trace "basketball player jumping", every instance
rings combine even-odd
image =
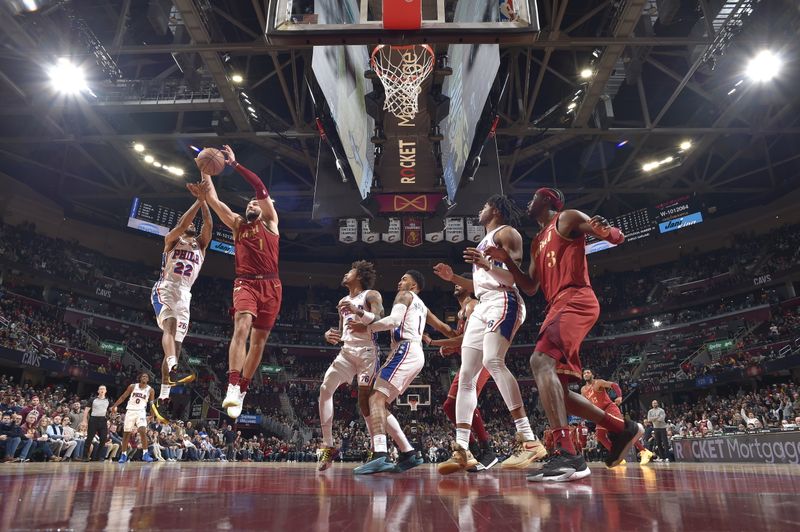
[[[429,311],[418,295],[424,288],[425,278],[419,271],[409,270],[402,276],[398,286],[398,292],[390,315],[380,319],[374,314],[347,301],[340,303],[341,310],[354,314],[357,318],[349,321],[345,326],[356,332],[365,329],[359,324],[365,324],[370,332],[392,330],[392,354],[380,370],[369,399],[370,415],[372,428],[373,454],[370,461],[354,469],[356,475],[384,472],[401,472],[417,466],[423,463],[403,432],[399,431],[400,440],[394,440],[400,451],[397,465],[388,459],[387,432],[388,405],[404,392],[424,367],[424,354],[422,346],[422,336],[427,323],[449,338],[454,335],[454,331]]]
[[[343,347],[326,372],[320,389],[319,400],[319,409],[323,438],[323,447],[318,470],[323,471],[330,467],[336,451],[334,447],[332,427],[333,423],[333,394],[341,384],[352,382],[354,377],[358,376],[358,400],[359,408],[369,431],[370,425],[369,394],[379,366],[379,351],[374,334],[368,331],[358,332],[343,326],[356,318],[344,304],[348,303],[360,309],[367,310],[381,318],[384,312],[382,298],[379,292],[372,289],[376,276],[374,265],[366,261],[355,261],[340,283],[350,291],[338,304],[339,318],[339,328],[328,330],[325,334],[325,340],[334,346],[343,341]]]
[[[584,368],[582,374],[585,384],[581,389],[581,394],[589,400],[594,405],[608,414],[617,418],[624,418],[619,408],[622,401],[622,391],[620,387],[617,383],[595,378],[591,370]],[[641,440],[638,439],[633,443],[640,455],[640,464],[645,465],[650,462],[654,454],[650,451],[642,444]],[[596,429],[596,436],[597,440],[607,451],[611,451],[612,444],[609,438],[607,429],[598,425]],[[607,390],[611,389],[616,393],[616,398],[613,402],[609,396]]]
[[[608,430],[612,446],[605,464],[612,467],[618,464],[632,443],[640,438],[643,432],[643,426],[604,412],[578,393],[569,390],[568,383],[581,378],[579,351],[581,343],[599,316],[599,305],[589,280],[585,249],[586,235],[593,235],[614,244],[623,243],[624,235],[599,215],[592,218],[577,210],[564,210],[564,196],[559,190],[541,187],[528,205],[528,215],[542,228],[531,244],[531,264],[527,275],[520,270],[518,258],[499,247],[490,247],[485,251],[486,255],[508,267],[517,285],[528,295],[533,295],[540,287],[549,305],[530,363],[541,401],[553,431],[555,452],[536,474],[528,476],[529,481],[567,481],[583,478],[591,474],[582,455],[576,451],[568,425],[568,413],[591,421]]]
[[[506,366],[505,355],[518,329],[525,319],[525,305],[515,284],[513,276],[502,262],[489,261],[482,252],[489,248],[502,249],[515,265],[520,263],[522,258],[522,236],[512,225],[519,219],[518,209],[508,197],[496,195],[489,198],[479,214],[479,221],[486,229],[486,235],[476,248],[467,248],[464,253],[465,262],[473,264],[473,279],[469,280],[454,274],[451,267],[443,264],[435,265],[434,272],[443,279],[453,282],[476,294],[479,302],[467,323],[461,348],[462,362],[459,374],[459,388],[456,400],[456,440],[452,457],[438,466],[439,473],[447,474],[472,467],[478,463],[469,450],[471,423],[477,403],[477,383],[483,367],[489,371],[497,386],[515,423],[517,430],[515,451],[500,467],[507,468],[525,469],[534,462],[547,456],[546,450],[533,433],[516,379]]]
[[[138,383],[130,384],[124,392],[111,407],[112,414],[116,413],[119,405],[128,397],[124,419],[124,433],[121,448],[121,454],[118,463],[123,464],[128,461],[127,453],[129,441],[134,431],[138,431],[143,453],[142,461],[151,463],[153,459],[150,455],[147,434],[147,403],[154,400],[154,391],[149,385],[149,375],[143,371],[139,376]]]
[[[432,340],[426,335],[424,339],[429,346],[440,347],[440,354],[444,357],[460,354],[465,327],[478,302],[466,289],[459,285],[455,285],[453,293],[459,302],[458,322],[456,332],[457,336],[451,338],[436,340]],[[475,408],[473,415],[470,438],[470,450],[478,462],[476,466],[467,471],[475,472],[489,469],[495,465],[498,460],[491,446],[491,439],[486,429],[479,409]],[[459,374],[457,373],[451,384],[446,401],[443,405],[443,410],[452,423],[457,423],[455,418],[457,396],[459,387]],[[476,393],[478,397],[491,376],[487,369],[482,368],[476,386]],[[462,276],[466,279],[470,279],[472,275],[468,273]]]
[[[181,376],[177,374],[181,345],[189,329],[191,287],[199,275],[212,234],[213,223],[210,211],[205,201],[197,200],[181,217],[176,225],[164,238],[161,274],[152,290],[151,299],[157,322],[162,331],[162,346],[164,353],[161,371],[162,381],[158,398],[151,406],[154,415],[161,423],[165,423],[170,415],[168,401],[172,385],[193,382],[197,376],[193,373]],[[193,221],[196,212],[202,208],[203,225],[199,237]]]
[[[226,144],[223,149],[227,164],[233,167],[253,188],[256,196],[248,203],[244,217],[234,213],[226,204],[220,201],[210,176],[204,174],[202,184],[189,185],[191,190],[201,199],[205,198],[211,208],[234,233],[236,277],[233,290],[233,308],[234,330],[229,349],[229,384],[222,406],[227,409],[227,415],[235,420],[241,414],[243,402],[251,380],[261,361],[266,343],[279,311],[282,298],[282,286],[278,274],[279,244],[278,215],[266,188],[259,177],[236,161],[234,151]],[[250,341],[247,349],[248,335]]]

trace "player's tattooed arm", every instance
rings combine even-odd
[[[464,288],[470,292],[474,292],[474,285],[472,280],[463,277],[454,273],[452,267],[442,263],[437,263],[433,269],[435,274],[442,279],[446,281],[451,282]]]
[[[201,201],[198,199],[181,217],[174,228],[165,235],[164,239],[165,243],[164,248],[164,252],[169,252],[175,245],[179,238],[188,228],[192,223],[197,213],[201,206]]]
[[[205,253],[212,239],[213,223],[213,219],[207,202],[203,201],[201,205],[202,221],[202,227],[198,243]]]
[[[401,291],[396,296],[392,310],[390,314],[384,318],[378,319],[376,315],[363,309],[353,308],[352,304],[348,304],[352,311],[358,316],[361,323],[368,325],[372,331],[378,331],[389,330],[397,327],[401,324],[407,308],[412,304],[413,298],[410,292],[406,291]]]
[[[111,412],[115,413],[118,407],[123,401],[129,397],[132,392],[135,385],[134,384],[130,384],[125,391],[110,408]]]
[[[383,318],[385,310],[383,305],[381,293],[376,290],[369,290],[367,294],[365,299],[368,305],[369,311],[379,318]]]

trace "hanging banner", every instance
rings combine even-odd
[[[401,223],[400,219],[396,218],[391,218],[388,232],[381,235],[384,242],[391,243],[396,243],[400,242],[401,238]]]
[[[478,223],[478,217],[470,217],[466,219],[466,230],[467,240],[474,243],[479,243],[485,235],[485,228]]]
[[[441,231],[428,233],[425,234],[425,240],[428,242],[435,243],[444,242],[444,230]]]
[[[403,245],[410,247],[417,247],[421,245],[423,241],[422,224],[421,218],[417,217],[407,217],[403,219]]]
[[[374,197],[377,199],[380,213],[400,212],[407,213],[431,213],[435,211],[438,204],[444,197],[440,194],[379,194]]]
[[[369,227],[369,220],[362,220],[361,225],[362,232],[361,237],[362,241],[366,243],[371,244],[381,241],[381,235],[376,232],[372,232]]]
[[[453,243],[458,243],[464,241],[465,236],[464,229],[464,220],[461,218],[447,218],[445,224],[445,237],[448,242]]]
[[[339,241],[350,245],[358,240],[358,222],[355,218],[339,219]]]

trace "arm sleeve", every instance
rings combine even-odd
[[[402,322],[408,308],[406,305],[398,303],[393,306],[391,314],[381,319],[371,323],[370,328],[374,331],[390,330],[399,326]]]
[[[611,385],[612,389],[618,398],[622,398],[622,391],[620,387],[617,383],[612,382]]]
[[[256,195],[256,198],[260,200],[268,198],[269,194],[261,179],[254,173],[237,162],[233,166],[236,171],[248,182],[253,189]]]

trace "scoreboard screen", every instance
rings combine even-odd
[[[703,218],[699,207],[691,196],[683,196],[657,205],[653,207],[636,210],[609,220],[612,225],[619,228],[626,237],[626,241],[630,242],[651,236],[652,234],[665,233],[687,227],[702,222]],[[589,254],[611,248],[616,246],[593,237],[587,237],[586,253]]]
[[[177,223],[183,213],[172,208],[143,201],[136,196],[132,202],[127,227],[164,237]],[[225,226],[215,222],[210,245],[210,249],[232,255],[234,254],[233,233]],[[198,227],[202,225],[202,217],[199,213],[195,219],[195,223]]]

